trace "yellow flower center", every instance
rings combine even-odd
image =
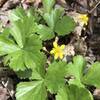
[[[85,25],[87,25],[89,19],[87,15],[86,14],[83,14],[79,15],[79,20]]]
[[[53,42],[53,44],[54,48],[49,52],[52,54],[54,54],[54,58],[57,59],[58,58],[62,59],[63,58],[65,45],[61,45],[60,47],[57,43],[58,42]]]

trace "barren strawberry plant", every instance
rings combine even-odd
[[[6,24],[2,22],[2,16],[1,19],[1,23],[0,30],[1,28],[0,41],[0,54],[1,60],[0,75],[1,80],[0,87],[0,100],[96,100],[96,97],[100,97],[96,94],[95,90],[100,88],[100,47],[99,49],[100,43],[100,35],[98,29],[98,33],[94,37],[95,25],[93,29],[93,24],[92,19],[94,15],[93,11],[97,9],[100,3],[98,0],[95,5],[90,10],[84,7],[87,6],[86,3],[87,0],[80,1],[76,0],[69,1],[65,0],[35,0],[23,0],[19,2],[14,2],[15,5],[18,4],[14,9],[6,8],[7,9],[12,9],[7,11],[2,7],[1,12],[7,12],[7,20]],[[83,7],[84,10],[82,12],[82,8],[80,8],[81,12],[76,8],[79,6]],[[92,41],[95,37],[96,42]],[[6,73],[4,69],[8,70]],[[84,6],[81,5],[85,4]],[[100,12],[100,6],[99,9]],[[97,14],[98,16],[98,11]],[[3,6],[3,2],[2,5]]]

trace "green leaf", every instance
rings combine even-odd
[[[10,18],[14,21],[11,22],[10,33],[14,38],[19,46],[21,47],[19,48],[23,48],[25,42],[25,38],[35,32],[36,32],[37,24],[36,25],[35,20],[34,16],[29,12],[31,11],[27,11],[27,13],[25,13],[25,10],[24,12],[23,8],[18,8],[14,10],[13,10],[11,14],[9,15],[13,16]]]
[[[38,26],[38,31],[36,32],[40,35],[40,39],[45,40],[43,41],[48,40],[49,40],[53,38],[54,36],[54,31],[53,33],[52,29],[49,28],[49,27],[41,25]]]
[[[12,21],[16,21],[20,19],[23,19],[26,15],[26,14],[23,8],[22,7],[18,7],[20,8],[16,8],[14,11],[13,9],[9,15],[9,19]]]
[[[24,60],[24,55],[22,50],[21,50],[14,52],[8,55],[9,57],[10,62],[9,63],[10,68],[11,68],[15,71],[22,70],[22,71],[26,69],[24,62],[23,58]]]
[[[0,36],[0,55],[4,55],[15,52],[16,51],[20,50],[20,48],[12,41],[7,39],[3,36]]]
[[[23,41],[22,38],[23,36],[21,35],[22,28],[23,26],[21,26],[21,21],[18,22],[13,22],[12,26],[11,26],[12,28],[10,28],[10,33],[11,33],[11,35],[13,36],[20,48],[23,48],[24,44],[23,44]],[[25,36],[24,37],[25,37]]]
[[[26,79],[24,78],[37,79],[43,79],[45,75],[45,70],[44,65],[46,61],[46,59],[44,55],[42,53],[38,52],[38,54],[36,51],[35,55],[33,52],[29,52],[23,51],[25,52],[21,51],[16,52],[12,53],[14,54],[8,55],[8,58],[10,55],[10,58],[7,59],[10,59],[10,64],[9,62],[10,69],[11,67],[14,71],[18,71],[16,72],[18,76],[22,79],[22,78]]]
[[[42,49],[42,41],[39,37],[39,35],[35,34],[36,29],[37,25],[34,21],[34,17],[32,16],[31,12],[29,12],[25,15],[27,16],[23,16],[23,13],[22,16],[24,17],[20,17],[18,20],[14,21],[11,22],[11,27],[10,25],[9,30],[7,36],[6,36],[4,32],[1,36],[0,34],[0,55],[6,55],[4,59],[4,63],[6,66],[6,64],[16,72],[21,71],[23,72],[21,77],[21,74],[19,75],[22,79],[25,70],[30,69],[32,70],[31,79],[40,79],[44,77],[45,73],[45,71],[44,66],[46,61],[46,57],[44,57],[44,54],[39,51]],[[21,12],[17,13],[15,11],[16,16],[21,16],[20,13]]]
[[[45,58],[44,54],[40,53],[39,52],[34,54],[35,53],[29,52],[28,51],[25,57],[24,56],[25,62],[25,66],[26,64],[27,68],[31,68],[32,70],[32,76],[29,78],[34,79],[40,79],[44,78],[45,74],[45,70],[44,66],[46,61],[46,56]]]
[[[57,22],[60,18],[64,10],[62,9],[64,8],[58,8],[60,9],[56,8],[55,9],[50,12],[52,13],[45,13],[43,16],[44,19],[49,27],[50,27],[53,31]]]
[[[71,85],[69,86],[67,86],[63,88],[59,89],[59,91],[57,95],[56,96],[56,100],[93,100],[92,94],[85,88],[81,88],[77,86]]]
[[[68,16],[65,16],[60,19],[62,20],[59,20],[56,24],[55,28],[55,32],[59,34],[57,35],[66,35],[71,34],[69,33],[73,31],[75,27],[75,23],[73,19],[72,18]]]
[[[50,12],[52,9],[55,3],[55,0],[42,0],[43,4],[44,11],[48,13],[50,13]]]
[[[0,37],[1,36],[5,38],[8,38],[10,33],[10,31],[8,27],[6,29],[5,27],[3,31],[1,35],[0,33]]]
[[[36,27],[37,27],[35,22],[34,21],[34,17],[29,13],[25,16],[23,16],[24,14],[21,15],[24,17],[20,17],[20,19],[11,22],[11,25],[9,29],[10,35],[8,33],[7,37],[3,35],[1,36],[0,37],[1,46],[2,48],[0,50],[1,51],[0,54],[4,55],[6,54],[7,56],[5,60],[5,62],[9,63],[10,67],[15,71],[22,70],[20,71],[24,71],[26,68],[31,68],[33,70],[35,65],[36,68],[37,65],[36,64],[38,60],[37,61],[37,57],[39,59],[43,58],[39,56],[42,54],[40,53],[40,49],[42,49],[42,42],[39,38],[34,32],[36,31]],[[19,14],[17,10],[15,12],[16,16],[21,16],[19,11]],[[33,57],[27,56],[30,55],[31,52],[32,56]],[[21,12],[25,12],[21,9],[20,8]],[[12,42],[10,42],[11,40],[12,39]],[[3,39],[1,38],[4,37]],[[39,61],[38,63],[40,64]],[[31,22],[31,26],[30,24]],[[10,36],[11,38],[9,38]],[[43,61],[42,59],[41,61]]]
[[[32,75],[32,70],[30,69],[26,69],[23,71],[18,70],[20,71],[16,71],[17,76],[22,79],[29,79]]]
[[[97,63],[94,63],[88,71],[83,78],[83,83],[87,84],[88,85],[92,85],[98,87],[96,88],[100,88],[100,62],[95,62]]]
[[[20,47],[21,48],[23,48],[25,42],[25,38],[34,32],[35,26],[34,18],[25,18],[22,20],[15,21],[11,23],[12,25],[10,28],[10,32],[12,36],[13,36],[17,43]],[[31,26],[30,24],[31,22]]]
[[[42,50],[42,42],[39,38],[38,35],[34,34],[30,35],[32,36],[26,37],[26,39],[25,44],[23,49],[27,51],[31,51],[35,53],[36,52],[40,50],[41,48]]]
[[[45,79],[45,83],[47,87],[48,90],[52,93],[57,93],[58,89],[64,86],[65,82],[64,78],[66,74],[66,62],[65,62],[59,61],[61,62],[55,62],[49,65],[49,67],[47,71]]]
[[[16,99],[19,100],[29,100],[27,99],[34,100],[46,100],[47,96],[46,91],[46,89],[44,85],[43,81],[34,81],[32,82],[23,82],[18,84],[17,87]]]
[[[20,48],[16,45],[18,44],[13,43],[13,41],[9,41],[11,40],[3,37],[0,37],[0,47],[1,45],[0,50],[0,55],[4,55],[7,54],[7,57],[5,58],[5,62],[8,62],[9,60],[9,64],[12,69],[16,71],[20,70],[24,70],[27,68],[25,67],[33,69],[38,65],[39,67],[39,65],[43,65],[45,60],[43,56],[44,56],[44,55],[40,53],[40,49],[42,48],[42,43],[37,36],[38,35],[33,34],[35,35],[32,35],[27,38],[26,37],[26,42],[23,48]]]
[[[70,80],[69,81],[70,84],[74,84],[82,87],[84,85],[81,83],[81,79],[83,76],[83,74],[85,62],[84,58],[81,56],[75,56],[73,59],[73,63],[70,63],[67,65],[68,67],[66,78],[68,75],[68,77],[72,76],[74,78]]]

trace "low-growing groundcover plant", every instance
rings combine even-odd
[[[0,55],[4,57],[4,65],[9,67],[15,71],[19,78],[24,79],[29,79],[29,81],[19,83],[16,88],[16,95],[15,93],[16,100],[48,100],[48,95],[50,94],[54,94],[55,96],[55,100],[93,100],[93,97],[91,93],[88,89],[87,87],[90,86],[94,86],[98,88],[100,88],[100,62],[95,62],[86,72],[86,63],[85,58],[79,55],[73,57],[73,61],[71,62],[66,62],[62,60],[64,55],[63,52],[65,45],[58,46],[57,42],[53,42],[53,44],[54,48],[50,50],[52,51],[49,53],[54,55],[54,59],[49,63],[51,64],[47,64],[47,59],[46,54],[42,52],[43,46],[43,42],[48,42],[45,40],[49,40],[54,38],[57,36],[64,36],[69,34],[73,31],[75,27],[75,23],[73,19],[65,15],[66,16],[63,15],[64,11],[64,9],[60,7],[56,8],[55,6],[54,8],[55,0],[43,0],[43,8],[39,10],[41,10],[40,17],[39,16],[32,13],[33,10],[31,9],[25,12],[22,8],[17,8],[13,11],[11,13],[9,17],[10,19],[11,25],[9,28],[5,28],[1,35],[0,36]],[[39,22],[42,18],[43,22]],[[85,19],[85,23],[86,25],[86,21]]]

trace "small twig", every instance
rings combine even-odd
[[[97,7],[100,3],[100,1],[88,12],[91,13],[97,8]]]
[[[13,98],[11,93],[9,89],[5,86],[4,82],[2,80],[2,84],[4,88],[6,88],[9,94],[12,99],[13,100],[15,99]],[[8,81],[7,80],[7,82],[8,82]]]
[[[97,7],[100,3],[100,1],[98,1],[98,3],[90,10],[89,10],[82,5],[76,1],[75,2],[76,4],[85,9],[88,13],[92,13]],[[74,8],[73,10],[75,10]]]
[[[47,53],[50,54],[50,52],[45,48],[47,47],[43,47],[43,49],[42,50]]]

